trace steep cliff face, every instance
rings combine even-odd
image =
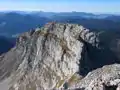
[[[19,38],[18,43],[19,44],[20,43],[21,44],[24,43],[25,47],[24,49],[23,60],[21,64],[20,64],[14,77],[15,78],[16,76],[15,83],[13,86],[13,88],[18,88],[22,90],[22,89],[26,88],[26,90],[33,89],[49,89],[58,88],[68,79],[75,73],[79,71],[79,66],[80,62],[79,61],[81,57],[82,48],[84,47],[84,44],[81,42],[77,40],[79,36],[79,34],[82,28],[81,26],[68,25],[60,24],[48,24],[43,28],[34,32],[30,35],[27,33]],[[25,42],[23,42],[24,40],[25,38]]]
[[[108,63],[108,62],[111,64],[115,62],[114,57],[115,56],[109,56],[109,58],[105,58],[99,62],[98,59],[105,57],[101,55],[98,55],[105,51],[99,47],[99,42],[100,42],[96,33],[90,31],[82,26],[74,24],[51,23],[49,23],[44,26],[45,27],[35,29],[35,30],[28,32],[27,32],[23,34],[17,39],[16,46],[7,53],[1,56],[0,59],[0,80],[3,80],[9,76],[10,80],[9,90],[42,90],[47,89],[45,90],[56,89],[65,89],[72,88],[70,89],[81,88],[85,88],[90,84],[86,84],[82,87],[81,80],[83,84],[86,79],[87,78],[83,78],[92,70],[102,66]],[[110,61],[108,60],[110,57]],[[111,70],[110,73],[112,72]]]

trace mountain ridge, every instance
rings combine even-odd
[[[109,68],[113,66],[115,68],[119,67],[119,64],[114,64],[116,63],[120,63],[119,59],[117,59],[111,51],[104,49],[100,44],[99,34],[88,29],[82,26],[77,24],[61,23],[50,22],[43,27],[42,28],[38,28],[20,35],[16,42],[16,46],[13,48],[8,52],[0,57],[0,80],[3,80],[7,78],[11,78],[9,89],[10,90],[18,90],[16,89],[23,90],[46,90],[54,89],[52,90],[63,89],[68,89],[85,88],[82,90],[87,90],[87,87],[92,88],[91,83],[90,85],[89,78],[91,78],[89,74],[90,72],[94,74],[95,76],[96,74],[95,79],[99,78],[95,72],[99,72],[98,68],[101,68],[100,69],[104,66],[108,69],[105,69],[109,71]],[[110,75],[114,77],[114,73],[118,74],[115,77],[115,78],[120,79],[117,76],[119,73],[119,68],[118,71],[115,69],[117,71]],[[84,83],[84,79],[87,78],[87,74],[89,77],[87,83],[89,84],[85,84]],[[107,73],[103,76],[106,77],[111,73],[112,73],[112,69],[110,72]],[[109,66],[105,66],[106,65],[111,65]],[[83,84],[83,88],[81,85]]]
[[[102,16],[100,15],[96,15],[89,13],[76,12],[66,13],[68,12],[60,13],[44,12],[34,12],[28,13],[16,12],[13,11],[9,12],[5,12],[7,13],[1,12],[0,15],[0,35],[3,35],[8,37],[9,36],[15,35],[18,34],[23,33],[30,30],[31,29],[39,26],[40,27],[44,26],[47,22],[55,21],[59,23],[59,22],[64,23],[74,23],[83,25],[85,27],[90,29],[91,30],[104,30],[115,31],[119,31],[120,27],[119,26],[120,22],[119,18],[120,16],[113,15],[109,15],[103,14]]]

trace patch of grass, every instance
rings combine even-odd
[[[60,80],[56,85],[56,88],[58,88],[64,84],[64,80]]]
[[[60,39],[60,44],[63,50],[69,51],[71,50],[67,47],[67,43],[64,39]]]
[[[77,76],[74,74],[69,80],[69,82],[73,82],[78,80]]]
[[[43,31],[39,31],[39,34],[45,36],[49,33],[48,32],[41,30]]]
[[[82,78],[82,76],[77,76],[79,75],[75,74],[68,80],[68,84],[71,85],[73,83],[75,83],[81,80]]]
[[[60,39],[60,44],[62,48],[62,49],[65,53],[63,54],[65,54],[69,57],[71,57],[71,53],[70,55],[68,51],[70,51],[70,50],[67,45],[67,43],[64,39]]]

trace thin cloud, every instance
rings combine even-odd
[[[61,0],[62,1],[58,0],[60,1],[54,0],[28,0],[30,1],[26,0],[4,0],[4,3],[3,0],[1,1],[0,2],[0,10],[14,10],[29,11],[42,11],[57,12],[69,12],[73,11],[86,12],[98,12],[109,13],[107,12],[112,13],[119,13],[120,11],[118,8],[120,8],[120,0],[118,3],[118,0],[115,0],[113,3],[113,0],[111,1],[112,0],[107,1],[109,0],[103,0],[105,1],[101,0],[102,1],[98,0],[89,0],[89,3],[88,0],[69,0],[69,3],[68,0],[63,0],[65,1]],[[51,1],[53,2],[50,2]],[[93,2],[94,1],[96,2]]]

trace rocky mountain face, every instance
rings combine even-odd
[[[13,48],[8,52],[7,53],[0,56],[0,77],[1,83],[5,81],[4,80],[8,79],[9,83],[8,88],[10,90],[56,90],[60,89],[81,90],[114,90],[119,87],[120,77],[120,65],[118,64],[113,64],[115,63],[119,63],[119,61],[115,56],[110,50],[105,48],[100,45],[99,34],[94,32],[92,32],[88,29],[87,29],[80,25],[75,24],[49,23],[44,26],[45,27],[35,29],[35,30],[20,35],[16,42],[16,46]],[[113,65],[108,65],[108,64],[112,64]],[[103,66],[106,65],[108,66]],[[111,88],[113,89],[108,89]]]

